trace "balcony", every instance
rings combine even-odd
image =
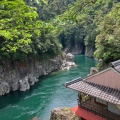
[[[108,120],[120,120],[120,115],[118,115],[107,110],[107,105],[102,104],[95,102],[93,97],[87,97],[86,101],[85,99],[81,101],[82,100],[78,99],[78,106],[85,109],[86,110],[94,113],[95,114],[100,116]]]

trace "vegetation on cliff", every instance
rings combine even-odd
[[[26,2],[30,5],[37,7],[37,12],[39,16],[39,20],[40,19],[44,21],[46,21],[51,20],[51,19],[56,17],[56,16],[64,13],[70,4],[72,4],[77,0],[46,0],[47,2],[46,3],[48,4],[42,3],[44,4],[38,4],[35,2],[29,2],[32,0],[26,0]]]
[[[87,1],[81,0],[79,0],[75,2],[75,4],[69,7],[64,14],[58,16],[52,21],[55,26],[58,24],[59,28],[60,40],[63,46],[63,48],[65,48],[69,45],[71,49],[76,45],[80,44],[83,48],[84,51],[84,45],[85,47],[85,51],[89,51],[88,50],[90,46],[94,52],[95,50],[94,57],[98,59],[102,59],[102,61],[99,66],[99,67],[104,65],[105,63],[109,64],[108,63],[115,60],[120,59],[120,44],[119,46],[120,40],[120,12],[119,14],[120,8],[120,1],[118,0],[112,0],[114,1],[109,0],[103,1],[105,0],[85,0]]]
[[[91,50],[95,51],[94,56],[98,59],[102,59],[100,65],[101,67],[104,63],[108,63],[112,61],[116,60],[120,58],[120,26],[120,0],[112,0],[114,1],[109,0],[103,1],[105,0],[24,0],[1,0],[0,3],[0,60],[2,61],[5,59],[18,60],[22,60],[26,59],[31,56],[44,57],[55,56],[61,53],[61,48],[65,49],[67,48],[72,50],[73,48],[77,46],[77,49],[81,49],[81,53],[85,53]]]
[[[55,28],[50,24],[45,22],[38,19],[38,15],[36,11],[37,10],[35,7],[31,7],[25,4],[24,0],[1,0],[0,3],[0,60],[2,61],[6,59],[19,60],[24,60],[28,57],[32,56],[42,56],[40,57],[47,56],[51,56],[58,55],[61,51],[61,46],[59,42],[57,41],[56,37],[52,35],[51,30]]]
[[[96,41],[96,46],[95,57],[99,59],[102,59],[102,62],[100,63],[101,67],[104,63],[110,63],[108,62],[120,59],[120,3],[117,3],[112,9],[104,18],[104,20],[100,23],[99,27],[100,33],[96,38],[95,43]]]

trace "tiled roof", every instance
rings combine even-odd
[[[65,84],[66,87],[73,89],[77,91],[82,92],[87,94],[101,99],[109,102],[115,104],[120,105],[120,91],[116,89],[114,89],[100,85],[94,83],[90,83],[84,80],[81,80],[81,77],[78,81],[78,78],[77,81],[73,81]]]
[[[118,61],[111,62],[111,66],[119,72],[120,72],[120,60],[116,60]]]
[[[116,60],[118,61],[111,62],[111,65],[115,67],[115,66],[119,66],[120,64],[120,60]]]

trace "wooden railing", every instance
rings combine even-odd
[[[98,115],[108,120],[120,120],[120,115],[118,115],[109,111],[103,107],[101,106],[100,108],[97,104],[96,106],[96,103],[93,104],[92,102],[92,105],[90,100],[88,100],[84,102],[80,103],[79,99],[78,101],[78,105],[83,108],[91,112],[93,112],[93,113]]]

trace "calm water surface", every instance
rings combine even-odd
[[[36,116],[40,118],[40,120],[49,120],[50,115],[50,111],[54,108],[59,107],[72,107],[77,104],[77,92],[74,91],[66,88],[62,85],[66,82],[74,79],[81,76],[81,77],[85,77],[89,72],[90,67],[92,67],[96,65],[96,63],[92,58],[88,58],[83,55],[78,55],[76,56],[75,57],[75,61],[78,66],[73,68],[68,71],[67,70],[63,71],[55,72],[50,75],[40,78],[40,80],[38,83],[31,87],[31,89],[25,92],[18,92],[20,91],[12,92],[5,96],[0,97],[0,120],[28,120],[33,117]]]

